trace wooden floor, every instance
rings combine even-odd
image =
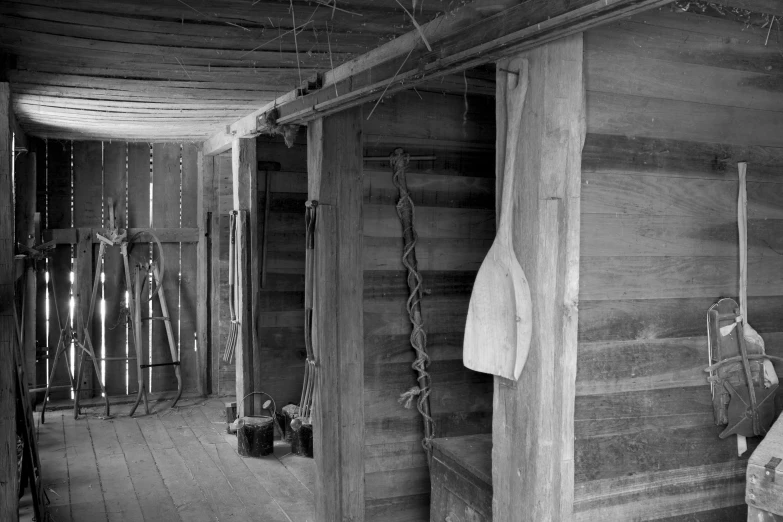
[[[157,413],[146,416],[127,417],[128,406],[113,407],[114,419],[101,419],[102,409],[90,408],[76,421],[70,411],[47,412],[45,425],[38,423],[39,445],[45,490],[51,502],[49,509],[53,522],[91,522],[95,521],[156,522],[242,521],[295,522],[313,521],[314,460],[289,454],[290,447],[276,440],[275,455],[259,459],[240,457],[236,451],[236,436],[225,434],[225,412],[222,399],[181,401],[176,411],[168,409],[165,404],[156,406]]]

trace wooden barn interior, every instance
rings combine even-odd
[[[776,395],[783,353],[783,4],[778,0],[467,0],[462,2],[385,0],[0,0],[0,520],[74,521],[471,522],[574,521],[769,522],[783,519],[783,395]]]

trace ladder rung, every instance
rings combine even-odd
[[[179,360],[175,362],[159,363],[149,364],[144,364],[140,365],[141,370],[142,369],[154,367],[167,366],[176,365],[180,365],[180,364]]]
[[[136,360],[136,357],[107,357],[105,358],[99,358],[96,360],[105,361],[125,361]],[[36,359],[39,360],[45,360],[43,359],[53,360],[55,357],[45,357],[47,358]],[[84,357],[91,360],[93,358],[88,354]]]
[[[155,316],[151,317],[143,317],[142,320],[143,321],[155,320],[168,321],[170,322],[170,318],[166,317],[160,317]]]
[[[50,392],[52,390],[67,389],[71,389],[71,385],[60,385],[56,386],[50,386],[49,388]],[[38,388],[31,388],[27,391],[30,393],[37,393],[46,391],[47,387],[40,387]]]

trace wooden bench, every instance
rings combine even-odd
[[[430,522],[490,522],[492,518],[492,434],[481,434],[468,436],[433,439],[433,458],[431,470],[432,496]]]

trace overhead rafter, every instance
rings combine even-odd
[[[218,154],[229,149],[234,138],[255,136],[270,130],[270,122],[277,124],[301,123],[357,105],[378,97],[383,92],[390,94],[431,79],[495,60],[592,27],[664,4],[671,0],[581,0],[570,2],[543,0],[530,0],[512,4],[488,0],[477,0],[420,27],[433,51],[427,49],[418,31],[412,31],[326,73],[311,84],[318,87],[308,93],[300,90],[289,92],[232,124],[206,141],[204,147],[204,154]]]

